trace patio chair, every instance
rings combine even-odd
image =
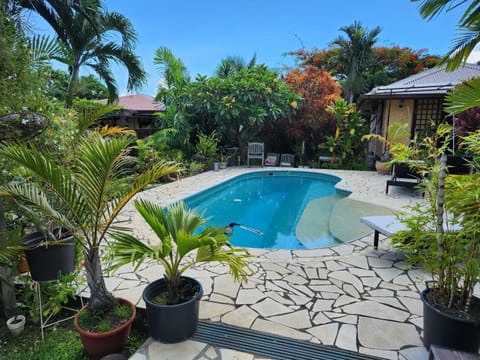
[[[264,161],[264,165],[267,166],[278,166],[279,160],[280,155],[276,153],[267,153],[266,157]]]
[[[421,177],[412,170],[407,163],[401,162],[395,162],[393,166],[392,173],[392,178],[386,182],[386,194],[388,194],[389,186],[399,186],[403,187],[414,188],[421,183]]]
[[[250,164],[250,159],[257,159],[261,160],[261,165],[263,168],[264,164],[264,143],[255,143],[251,142],[253,143],[248,143],[247,161],[247,165],[249,168]]]
[[[293,167],[294,165],[295,160],[295,156],[292,154],[282,154],[280,160],[280,166],[283,167]]]

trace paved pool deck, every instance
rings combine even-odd
[[[422,344],[422,305],[418,294],[424,287],[424,274],[420,271],[406,267],[407,263],[392,249],[388,240],[381,237],[379,250],[373,248],[373,233],[358,240],[329,248],[309,250],[277,250],[249,249],[254,256],[249,260],[254,272],[247,283],[234,283],[226,266],[220,263],[201,264],[189,270],[187,275],[197,278],[203,284],[204,294],[200,306],[200,318],[293,338],[336,347],[388,359],[415,360],[427,360],[427,351]],[[388,195],[385,194],[385,182],[388,177],[374,172],[347,171],[319,169],[290,169],[294,171],[310,171],[332,174],[342,178],[337,187],[351,191],[350,198],[388,207],[396,211],[404,210],[404,206],[423,200],[409,189],[393,187]],[[268,357],[222,348],[190,340],[175,344],[163,344],[150,339],[130,358],[134,360],[243,359],[268,359]],[[229,168],[216,172],[208,172],[151,189],[138,195],[165,205],[245,172],[263,170],[258,168]],[[163,275],[162,267],[151,263],[144,263],[135,273],[127,265],[106,281],[108,287],[117,296],[129,299],[141,307],[145,307],[141,297],[144,286]],[[148,241],[150,234],[130,204],[120,216],[132,224],[136,234]]]

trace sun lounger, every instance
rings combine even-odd
[[[385,235],[387,238],[399,231],[406,230],[407,228],[404,224],[399,221],[396,216],[392,215],[385,215],[381,216],[373,216],[361,217],[360,222],[368,226],[374,230],[374,248],[378,250],[379,234]]]
[[[421,177],[413,172],[406,163],[394,163],[393,168],[392,174],[392,178],[386,182],[386,194],[388,194],[389,186],[399,186],[403,187],[414,188],[419,185],[421,181]]]
[[[374,230],[374,248],[378,249],[379,238],[379,234],[385,235],[386,237],[390,237],[395,233],[399,231],[408,230],[407,226],[403,223],[394,215],[383,215],[381,216],[369,216],[360,218],[360,222],[366,225]],[[454,224],[450,223],[447,227],[447,223],[445,220],[444,224],[444,228],[448,231],[458,231],[462,227],[458,224]]]

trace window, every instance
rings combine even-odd
[[[444,117],[444,113],[442,111],[442,98],[431,98],[429,99],[420,99],[416,100],[414,118],[412,130],[412,137],[416,135],[421,138],[431,134],[432,127],[432,121],[436,126],[441,122]]]

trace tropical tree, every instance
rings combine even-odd
[[[341,76],[342,84],[342,88],[347,99],[351,103],[355,100],[356,96],[362,92],[365,88],[365,76],[364,74],[373,63],[373,47],[381,30],[379,26],[370,31],[362,26],[359,21],[355,21],[354,23],[348,26],[341,27],[339,30],[345,33],[347,37],[339,36],[330,43],[330,47],[338,49],[338,63],[343,63],[345,66],[345,73]]]
[[[175,103],[178,96],[181,92],[184,86],[190,82],[190,78],[186,67],[181,59],[175,57],[171,50],[166,47],[160,47],[155,51],[154,63],[160,72],[162,77],[159,83],[156,99],[162,101],[167,105]]]
[[[157,162],[140,174],[127,177],[130,164],[128,156],[130,147],[134,144],[135,138],[130,132],[115,128],[102,127],[94,131],[88,131],[95,119],[112,111],[112,106],[91,111],[80,112],[76,122],[76,131],[71,136],[70,156],[68,161],[62,162],[47,149],[36,147],[28,143],[13,145],[2,148],[0,152],[3,158],[8,159],[24,167],[29,173],[31,177],[22,183],[4,185],[0,189],[0,193],[11,196],[23,206],[29,209],[38,216],[43,216],[69,232],[83,248],[87,281],[91,295],[88,305],[89,310],[108,309],[114,305],[114,298],[105,285],[100,254],[102,244],[106,241],[107,237],[125,228],[114,223],[116,217],[132,197],[153,181],[179,169],[174,164],[163,161]]]
[[[44,83],[44,75],[41,70],[34,67],[34,61],[30,50],[29,41],[18,9],[5,2],[0,2],[0,47],[1,51],[0,60],[0,115],[18,112],[26,109],[44,111],[45,100],[42,92],[45,88]]]
[[[364,72],[365,80],[365,89],[371,89],[377,86],[386,85],[435,66],[439,64],[441,59],[440,56],[429,54],[427,49],[422,49],[416,50],[406,47],[401,47],[396,45],[391,47],[373,47],[372,49],[374,58],[370,67]],[[337,78],[342,78],[346,72],[345,64],[339,62],[339,48],[321,49],[315,48],[311,50],[301,49],[289,52],[287,54],[295,57],[297,63],[300,68],[304,68],[308,66],[313,66],[327,71]]]
[[[163,102],[166,106],[166,111],[158,114],[165,122],[164,127],[169,130],[165,132],[168,136],[168,142],[174,146],[188,149],[190,146],[190,139],[191,127],[185,115],[185,105],[183,97],[183,90],[190,82],[190,78],[186,67],[181,59],[175,57],[171,50],[166,47],[160,47],[155,51],[154,63],[160,72],[161,76],[157,91],[156,100]]]
[[[228,56],[222,59],[220,63],[217,67],[215,71],[215,76],[221,78],[229,77],[235,72],[242,70],[246,68],[251,68],[255,66],[256,62],[256,55],[255,53],[247,64],[244,59],[238,56]]]
[[[319,141],[335,131],[336,119],[327,111],[327,107],[340,98],[340,86],[327,71],[310,65],[301,70],[294,70],[287,74],[284,78],[285,83],[296,93],[302,96],[302,106],[295,114],[289,122],[286,121],[282,124],[281,129],[288,137],[293,138],[298,144],[305,140],[305,149],[314,152]]]
[[[360,111],[356,109],[355,104],[348,103],[343,98],[338,100],[333,104],[327,107],[327,111],[331,113],[336,119],[336,129],[334,135],[328,137],[326,143],[319,146],[319,148],[326,148],[331,154],[333,162],[337,162],[340,167],[353,169],[363,166],[362,162],[365,158],[366,152],[366,147],[363,142],[362,137],[367,134],[368,130],[367,122]]]
[[[278,78],[278,74],[261,65],[236,71],[226,78],[210,77],[212,78],[199,77],[185,89],[184,103],[189,105],[185,108],[191,121],[196,124],[197,128],[208,135],[215,129],[222,138],[223,143],[238,145],[243,155],[248,139],[256,137],[263,126],[283,118],[289,118],[300,105],[300,96],[294,93],[283,81]]]
[[[62,52],[60,56],[56,50],[51,58],[68,65],[70,77],[67,92],[68,96],[67,105],[71,105],[73,97],[77,94],[80,67],[89,67],[97,74],[107,87],[110,101],[118,97],[118,89],[111,70],[111,65],[115,63],[123,65],[127,69],[128,75],[127,91],[133,90],[146,82],[146,74],[138,57],[134,54],[133,50],[136,39],[136,34],[132,25],[128,19],[119,13],[103,10],[98,1],[88,0],[89,7],[88,14],[95,10],[95,16],[85,16],[85,11],[78,11],[78,7],[70,6],[71,1],[56,0],[44,1],[33,1],[23,0],[23,6],[36,12],[47,21],[55,32],[62,47]],[[115,42],[117,38],[121,39],[121,43]]]

